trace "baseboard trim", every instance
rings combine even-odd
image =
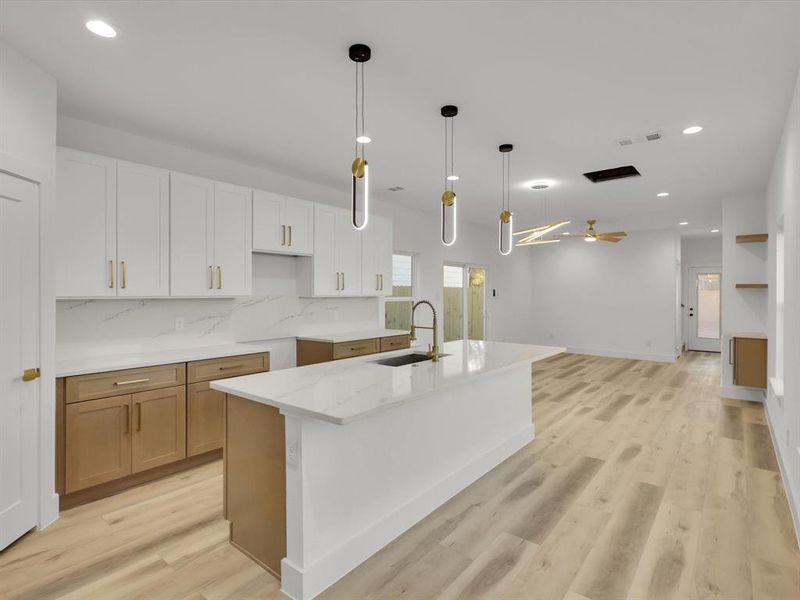
[[[720,396],[726,398],[755,402],[764,403],[765,395],[766,392],[763,390],[733,385],[720,385]]]
[[[659,362],[672,363],[676,362],[679,357],[666,354],[658,354],[636,353],[630,352],[591,348],[574,347],[568,346],[566,352],[575,354],[599,356],[614,358],[618,358]]]
[[[789,480],[787,470],[783,459],[782,446],[776,436],[772,420],[770,409],[771,403],[765,403],[766,420],[776,454],[782,481],[792,517],[798,545],[800,545],[800,506],[798,505],[800,499],[794,497],[792,491],[788,485]]]
[[[534,440],[534,428],[531,424],[433,486],[424,491],[394,512],[388,515],[343,543],[336,549],[313,564],[301,569],[285,558],[281,561],[281,591],[295,600],[311,600],[350,571],[428,515],[455,495]],[[348,557],[346,563],[342,563],[342,557]]]

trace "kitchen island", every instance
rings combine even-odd
[[[281,579],[282,590],[296,600],[311,599],[436,508],[534,439],[531,404],[531,363],[564,352],[563,348],[479,341],[457,341],[444,344],[441,359],[393,367],[378,362],[415,352],[405,350],[211,382],[211,387],[226,393],[225,514],[231,523],[231,542]]]

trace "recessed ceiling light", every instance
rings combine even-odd
[[[698,133],[703,130],[703,126],[693,125],[695,126],[690,126],[686,128],[683,130],[683,134],[685,134],[689,135]]]
[[[717,233],[721,230],[717,229],[712,229],[711,232],[713,233]]]
[[[669,192],[661,192],[657,194],[657,197],[667,197],[670,195]]]
[[[99,36],[107,38],[114,38],[117,34],[116,30],[106,22],[99,20],[89,20],[85,25],[88,30]]]
[[[371,138],[367,136],[363,135],[356,138],[356,142],[362,144],[367,144],[371,142]]]
[[[447,175],[447,180],[451,181],[455,181],[459,180],[459,176],[455,175],[449,175],[448,177]]]
[[[683,226],[688,225],[688,222],[680,222],[679,225]]]

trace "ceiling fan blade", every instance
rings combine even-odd
[[[601,241],[616,243],[620,241],[621,241],[622,238],[616,237],[602,237],[598,236],[597,239]]]
[[[615,232],[609,232],[597,233],[597,236],[600,237],[606,236],[613,237],[626,237],[626,232],[622,231],[619,231]]]

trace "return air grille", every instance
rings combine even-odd
[[[640,172],[633,166],[629,165],[606,169],[592,172],[588,172],[583,174],[586,178],[595,183],[631,177],[640,176]]]

